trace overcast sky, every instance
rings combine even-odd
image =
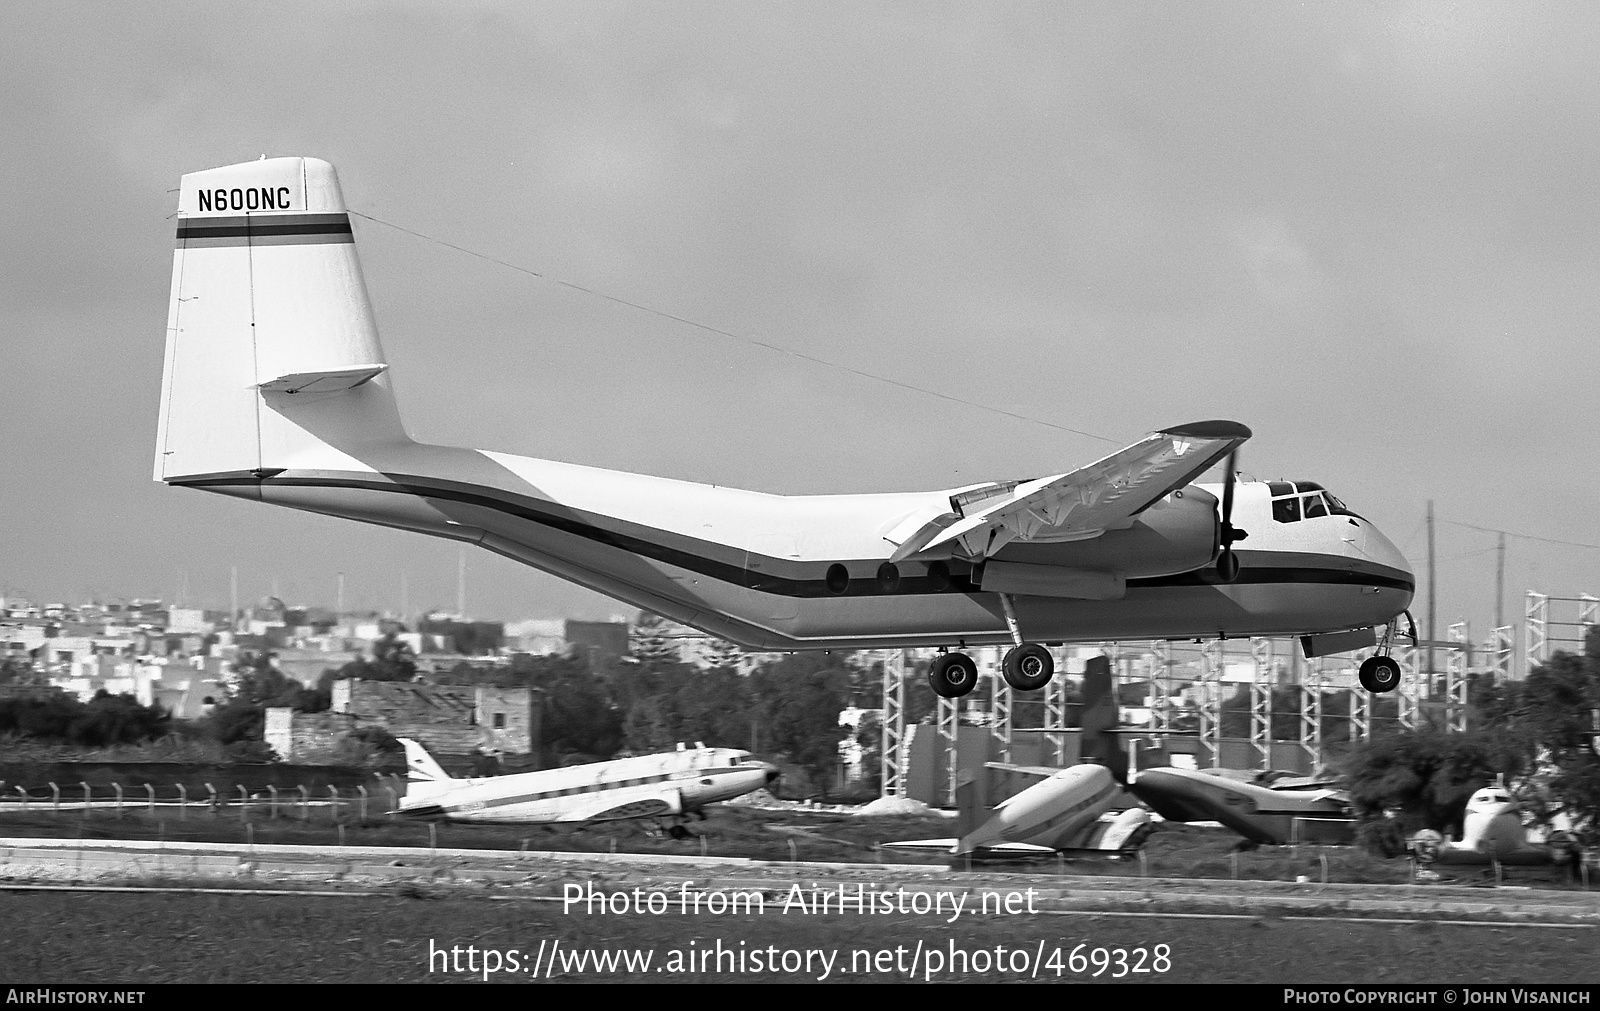
[[[356,218],[357,241],[407,425],[422,439],[777,492],[912,490],[1068,470],[1161,426],[1228,417],[1254,429],[1241,466],[1258,477],[1319,480],[1376,523],[1425,571],[1425,503],[1436,502],[1441,624],[1469,619],[1479,640],[1494,618],[1494,536],[1460,524],[1599,546],[1595,347],[1600,289],[1600,6],[1584,3],[598,4],[0,4],[0,519],[0,592],[65,601],[145,595],[225,607],[234,564],[243,597],[331,605],[340,571],[350,606],[392,608],[455,604],[456,545],[157,484],[150,481],[178,176],[263,155],[317,155],[336,164],[352,210],[437,240]],[[468,555],[468,610],[483,618],[606,617],[624,606],[478,550]],[[1600,550],[1519,538],[1508,541],[1506,614],[1521,619],[1522,591],[1600,592]],[[452,250],[450,245],[738,335],[722,336]]]

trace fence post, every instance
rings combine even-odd
[[[360,800],[360,821],[364,825],[368,817],[368,792],[363,784],[356,787]]]
[[[179,782],[176,785],[180,800],[180,810],[179,814],[180,820],[186,820],[187,812],[187,793],[186,784]]]
[[[248,792],[243,784],[236,784],[241,797],[240,806],[240,817],[241,821],[247,821],[250,797]]]
[[[212,783],[208,782],[204,784],[208,793],[208,798],[207,802],[209,812],[214,816],[219,815],[220,802],[217,792]]]
[[[144,784],[147,793],[148,807],[148,811],[153,817],[155,808],[155,792],[153,786],[148,782]]]
[[[269,795],[269,820],[275,820],[277,816],[278,792],[276,786],[272,784],[268,784],[267,788]]]
[[[83,788],[84,796],[83,819],[87,821],[90,815],[91,801],[91,786],[85,781],[80,780],[80,784]]]
[[[59,786],[54,782],[49,783],[52,794],[52,815],[59,815],[60,791]],[[24,794],[24,806],[26,803],[26,794]],[[17,789],[21,790],[20,785]]]
[[[116,816],[119,821],[123,818],[123,802],[124,796],[123,789],[119,781],[112,784],[116,797]]]
[[[332,820],[336,823],[341,823],[341,802],[339,792],[336,786],[329,784],[329,788],[331,799]],[[341,829],[341,841],[343,837]]]
[[[302,821],[309,822],[309,809],[308,805],[309,799],[309,789],[303,784],[299,784],[298,789],[301,795],[301,817]]]

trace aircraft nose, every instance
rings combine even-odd
[[[1374,526],[1370,526],[1366,532],[1366,552],[1374,561],[1410,575],[1414,574],[1410,564],[1399,548]]]

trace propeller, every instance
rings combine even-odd
[[[1232,545],[1248,536],[1247,532],[1235,528],[1231,522],[1237,466],[1237,448],[1229,452],[1227,459],[1223,495],[1220,535],[1220,551],[1217,563],[1218,576],[1225,582],[1232,583],[1237,577],[1240,566],[1237,558],[1233,552]]]

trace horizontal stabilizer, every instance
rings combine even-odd
[[[986,762],[984,767],[996,771],[1049,778],[1063,771],[1066,767],[1024,766],[998,762]]]
[[[373,379],[387,369],[387,364],[368,364],[328,371],[295,373],[281,376],[259,384],[260,389],[267,392],[278,392],[290,394],[340,392],[353,389]]]

